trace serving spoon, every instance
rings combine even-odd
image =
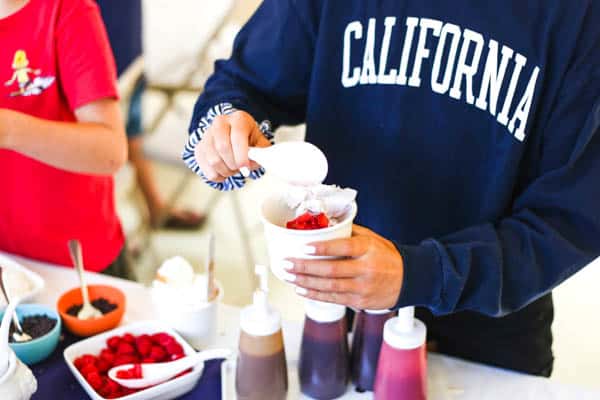
[[[251,147],[248,153],[248,157],[262,166],[270,173],[287,182],[292,185],[305,186],[313,186],[322,183],[326,178],[328,171],[328,164],[327,159],[321,150],[311,143],[300,141],[294,141],[292,142],[285,142],[262,148],[256,147]]]
[[[82,252],[80,242],[77,240],[69,240],[68,245],[71,258],[79,277],[83,302],[81,310],[77,313],[77,318],[83,320],[101,317],[103,315],[101,311],[96,308],[90,303],[87,285],[85,281],[84,272]]]
[[[218,349],[211,349],[198,352],[175,361],[160,363],[144,363],[140,364],[142,372],[142,378],[130,379],[117,378],[117,372],[133,368],[134,364],[126,364],[111,368],[108,372],[109,378],[126,388],[137,389],[153,386],[167,381],[188,369],[204,363],[204,361],[229,357],[232,353],[229,349],[222,348]]]
[[[23,342],[32,340],[31,336],[23,331],[20,322],[16,313],[16,304],[15,306],[15,310],[12,311],[10,315],[12,315],[12,321],[15,327],[15,330],[12,335],[15,342]],[[7,305],[10,304],[10,299],[4,283],[3,267],[0,266],[0,288],[6,301]],[[8,306],[5,312],[8,313]]]

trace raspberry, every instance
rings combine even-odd
[[[329,220],[324,213],[317,214],[313,214],[309,212],[306,212],[295,219],[287,222],[286,226],[288,229],[305,230],[321,229],[329,226]]]
[[[165,349],[169,355],[178,355],[183,354],[184,351],[182,346],[178,343],[176,341],[172,341],[172,342],[166,345]]]
[[[153,358],[147,357],[148,358],[144,358],[140,361],[143,363],[155,363],[155,360]]]
[[[118,336],[114,336],[107,339],[107,343],[108,347],[112,349],[116,349],[119,345],[121,341],[121,338]]]
[[[98,370],[95,365],[91,364],[87,364],[82,367],[80,371],[83,376],[85,377],[92,373],[97,373],[98,371]]]
[[[136,351],[134,347],[129,343],[122,340],[117,348],[116,354],[121,355],[131,355],[136,353]]]
[[[111,364],[106,361],[107,360],[101,359],[99,360],[98,360],[96,364],[99,372],[102,373],[107,373],[111,368]]]
[[[102,360],[106,362],[111,365],[114,363],[115,355],[110,349],[103,349],[98,357]]]
[[[139,362],[139,360],[137,356],[131,355],[117,355],[114,361],[113,366],[118,366],[126,364],[133,364]]]
[[[184,354],[182,353],[180,354],[172,354],[169,358],[170,361],[174,361],[180,359],[184,357]]]
[[[145,336],[147,337],[140,337],[136,339],[136,347],[139,354],[144,357],[148,356],[150,353],[152,345],[152,342],[149,336]]]
[[[103,381],[101,376],[97,372],[93,372],[89,374],[88,374],[86,378],[89,383],[95,390],[99,390],[103,385]]]
[[[156,362],[164,361],[163,360],[166,356],[167,355],[165,351],[162,347],[158,346],[154,345],[156,346],[152,346],[149,356],[149,358],[151,358]]]
[[[131,377],[129,370],[124,369],[122,370],[117,371],[116,376],[117,378],[122,379],[130,379]]]
[[[126,333],[122,336],[122,340],[126,342],[131,344],[135,343],[135,338],[132,334],[128,333]]]
[[[167,334],[168,333],[160,332],[162,333],[157,333],[151,336],[151,338],[155,343],[160,345],[164,347],[168,344],[174,341],[174,338]]]

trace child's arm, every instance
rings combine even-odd
[[[14,72],[12,76],[9,80],[5,82],[5,86],[9,86],[13,84],[16,79],[17,75],[17,72]]]
[[[115,173],[126,161],[127,157],[126,137],[123,129],[123,125],[118,102],[113,99],[104,99],[91,102],[80,107],[74,111],[78,122],[58,122],[46,120],[10,110],[0,109],[0,148],[6,148],[23,154],[58,168],[79,173],[107,175]]]

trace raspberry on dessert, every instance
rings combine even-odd
[[[114,336],[107,339],[107,343],[108,347],[112,349],[116,349],[119,345],[121,341],[121,338],[118,336]]]
[[[149,358],[153,359],[156,363],[157,362],[163,361],[167,354],[163,347],[157,345],[153,345],[151,349],[149,356]]]
[[[179,355],[184,353],[183,347],[178,343],[175,341],[171,341],[173,342],[166,344],[165,349],[169,355]]]
[[[136,351],[132,344],[129,343],[125,341],[121,341],[118,346],[116,352],[119,355],[128,355],[135,354]]]
[[[286,227],[289,229],[304,230],[311,230],[325,228],[329,226],[329,220],[325,213],[314,214],[307,212],[286,223]]]

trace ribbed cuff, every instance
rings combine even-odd
[[[209,109],[205,116],[200,118],[197,128],[191,132],[187,143],[182,154],[182,158],[184,162],[192,171],[198,175],[210,186],[215,189],[223,191],[229,191],[243,187],[246,182],[246,178],[240,173],[228,178],[223,182],[213,182],[207,179],[200,167],[195,157],[195,148],[202,139],[204,134],[208,129],[216,117],[220,115],[228,115],[238,110],[229,103],[221,103]],[[270,122],[266,120],[259,124],[259,129],[267,139],[273,143],[274,139]],[[251,171],[249,178],[255,180],[263,176],[265,172],[262,167],[257,170]]]
[[[434,241],[424,241],[420,245],[414,246],[400,245],[394,241],[402,257],[404,269],[403,274],[403,282],[400,294],[397,302],[393,309],[409,306],[422,306],[434,310],[440,305],[443,282],[443,274],[440,256]]]

